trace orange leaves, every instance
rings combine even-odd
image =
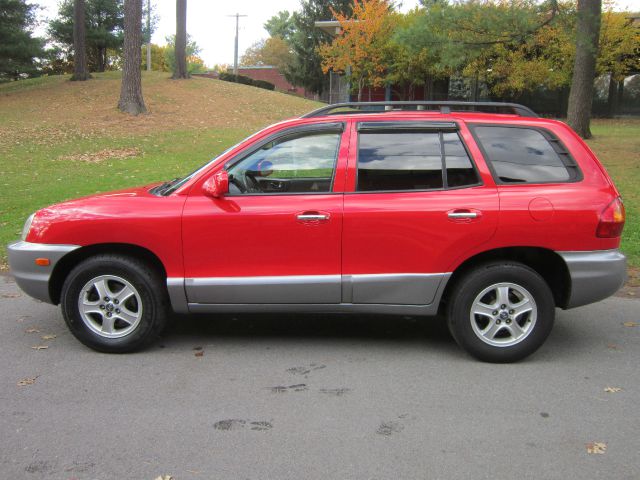
[[[331,43],[320,46],[319,53],[323,57],[322,68],[325,73],[331,70],[350,73],[359,85],[379,86],[383,83],[388,63],[389,43],[393,32],[395,16],[392,12],[391,4],[385,0],[354,0],[353,15],[349,18],[338,12],[332,10],[333,15],[340,24],[342,31]]]

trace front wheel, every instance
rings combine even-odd
[[[69,274],[62,288],[61,305],[64,318],[72,334],[87,346],[101,352],[116,353],[130,352],[141,349],[155,339],[161,332],[166,322],[168,308],[166,290],[159,275],[156,271],[137,259],[118,255],[100,255],[86,260],[77,265]]]
[[[448,310],[448,324],[451,332],[457,343],[473,356],[483,361],[498,363],[514,362],[522,359],[533,353],[544,343],[553,326],[555,314],[555,305],[553,296],[546,282],[537,272],[522,264],[514,262],[485,264],[471,271],[461,278],[455,286],[449,299]]]

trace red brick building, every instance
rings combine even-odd
[[[284,76],[275,66],[260,65],[258,66],[252,66],[238,67],[238,74],[246,76],[254,80],[262,80],[274,84],[276,90],[308,98],[314,98],[312,93],[307,93],[304,88],[294,86],[289,83]]]

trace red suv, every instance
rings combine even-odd
[[[453,337],[467,352],[484,361],[506,362],[519,360],[535,351],[551,332],[556,307],[567,309],[604,299],[618,290],[626,278],[626,258],[618,249],[626,214],[619,193],[595,155],[569,127],[557,121],[539,118],[524,106],[503,103],[385,102],[331,105],[258,132],[185,177],[170,182],[72,200],[39,210],[26,221],[22,240],[9,246],[9,263],[19,285],[27,294],[51,304],[60,304],[70,331],[84,344],[103,352],[129,352],[143,347],[160,334],[169,312],[351,312],[431,316],[445,313]]]

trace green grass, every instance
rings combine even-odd
[[[640,119],[620,119],[618,120],[593,120],[592,127],[593,139],[588,141],[589,146],[594,150],[614,181],[623,198],[627,216],[622,242],[622,249],[629,258],[629,263],[632,268],[632,276],[637,277],[640,265]]]
[[[317,108],[318,104],[294,97],[240,85],[204,79],[172,81],[164,74],[154,72],[143,75],[143,87],[150,114],[134,118],[118,113],[115,107],[119,91],[119,72],[96,75],[90,82],[69,82],[67,77],[48,77],[0,85],[0,244],[4,245],[19,237],[25,218],[35,210],[63,200],[89,194],[170,179],[187,173],[264,125]],[[594,138],[588,142],[605,165],[622,193],[628,211],[622,246],[634,270],[640,267],[640,119],[628,120],[594,120],[592,126]],[[109,152],[117,152],[134,149],[134,155],[126,158],[109,158]],[[101,151],[100,162],[90,163],[82,159]],[[6,253],[3,247],[0,251],[0,264],[6,263]]]

